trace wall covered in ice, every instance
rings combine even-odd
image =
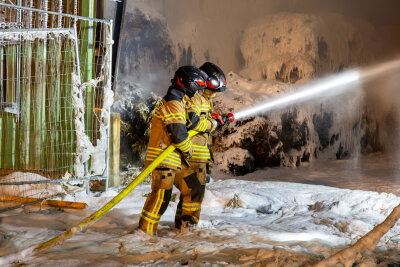
[[[264,79],[294,83],[301,79],[317,77],[327,73],[333,73],[350,67],[364,65],[370,63],[381,49],[380,40],[377,33],[372,25],[366,22],[347,19],[342,15],[334,13],[316,14],[286,13],[277,13],[252,22],[245,30],[240,45],[241,51],[245,61],[245,66],[240,73],[241,75],[255,80]]]

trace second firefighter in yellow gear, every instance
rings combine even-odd
[[[200,217],[201,205],[205,194],[206,172],[206,166],[211,160],[210,152],[208,146],[209,132],[202,132],[192,137],[192,143],[193,153],[189,161],[190,166],[182,165],[182,170],[176,171],[175,184],[179,189],[181,193],[176,213],[175,222],[175,227],[179,229],[183,227],[189,227],[197,225]],[[210,100],[198,94],[191,98],[192,106],[200,117],[203,120],[208,118],[211,110]]]
[[[212,139],[209,131],[198,134],[192,137],[193,154],[189,161],[190,166],[182,166],[182,170],[177,171],[175,177],[175,185],[180,189],[181,193],[175,217],[175,227],[181,229],[192,228],[198,224],[200,217],[201,207],[205,192],[205,188],[207,171],[208,166],[212,164]],[[221,69],[212,63],[207,62],[200,67],[207,75],[207,86],[202,95],[196,94],[191,98],[192,106],[198,116],[203,120],[212,121],[211,115],[213,107],[212,101],[217,92],[221,92],[225,90],[226,86],[226,79]],[[216,125],[211,129],[214,130]]]

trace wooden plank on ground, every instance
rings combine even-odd
[[[79,209],[83,209],[87,208],[87,204],[85,203],[79,202],[75,202],[56,200],[44,200],[41,202],[39,202],[32,205],[44,205],[54,207],[64,208]],[[0,195],[0,200],[1,202],[5,202],[12,203],[17,205],[26,203],[33,202],[40,200],[41,199],[35,198],[29,198],[17,196],[12,196]]]

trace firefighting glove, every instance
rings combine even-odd
[[[222,116],[216,113],[212,113],[211,115],[212,119],[216,121],[217,125],[217,128],[219,128],[223,126],[226,126],[233,122],[235,119],[233,114],[231,113]]]
[[[214,130],[220,128],[225,124],[222,116],[216,113],[212,113],[211,115],[212,119],[212,123],[213,123],[215,127],[214,126]]]

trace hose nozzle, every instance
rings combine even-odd
[[[227,124],[234,122],[235,118],[233,113],[228,113],[228,114],[223,116],[224,123],[228,123]]]

